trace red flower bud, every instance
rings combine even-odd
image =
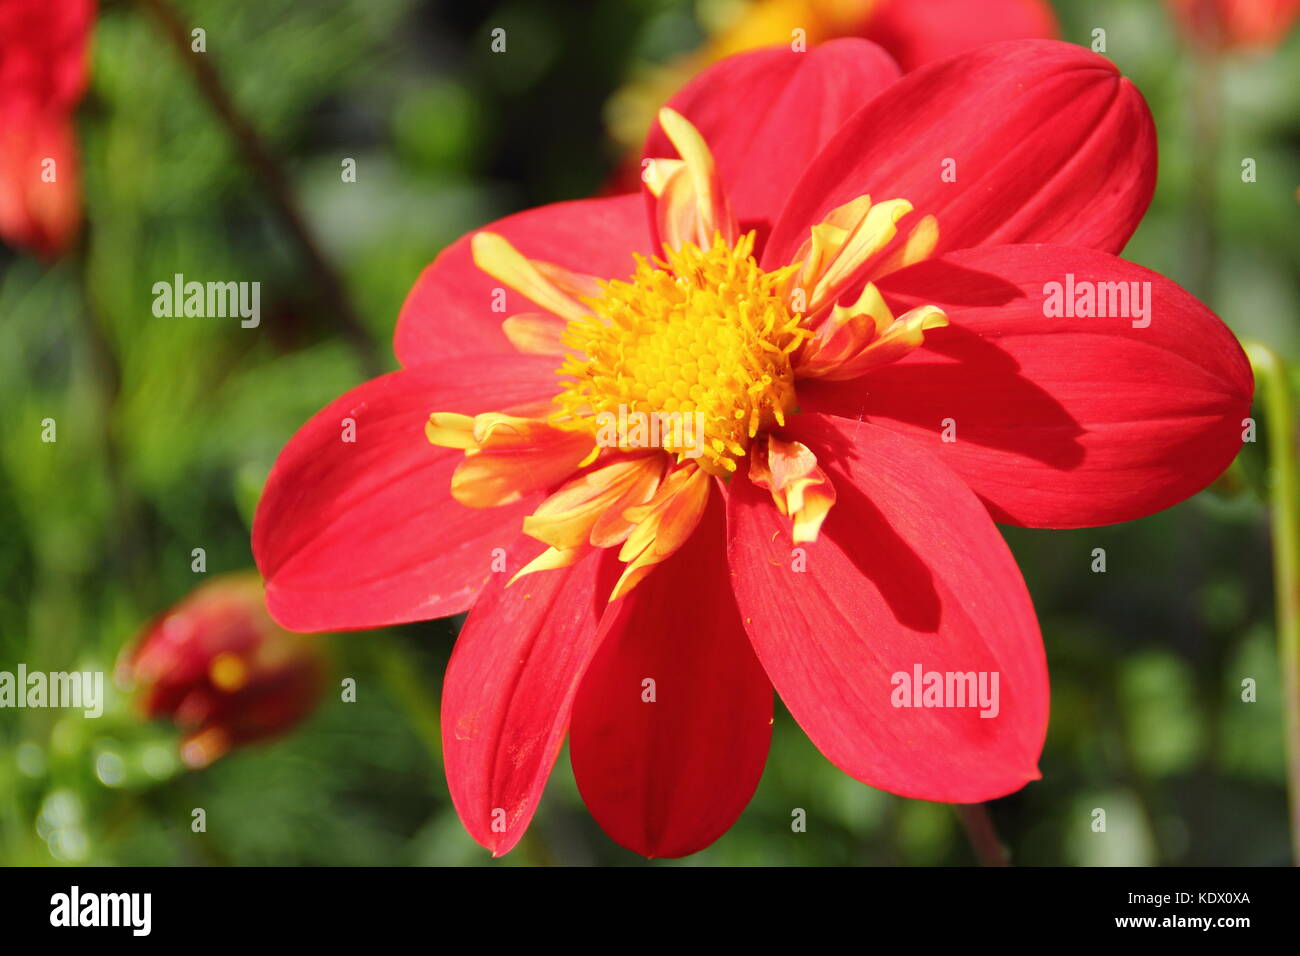
[[[169,717],[184,734],[180,756],[189,767],[205,767],[233,747],[283,734],[310,713],[319,698],[326,670],[318,639],[291,633],[275,624],[266,611],[261,583],[255,574],[241,573],[223,576],[201,587],[152,621],[134,648],[128,652],[121,669],[127,682],[139,689],[139,704],[146,717]]]

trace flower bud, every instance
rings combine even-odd
[[[261,582],[254,573],[224,575],[199,588],[152,621],[118,669],[125,682],[138,690],[140,710],[149,718],[169,717],[183,733],[181,759],[192,768],[205,767],[234,747],[284,734],[311,712],[319,697],[327,670],[318,638],[291,633],[276,625],[266,610]]]

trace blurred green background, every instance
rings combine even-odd
[[[81,248],[51,267],[4,249],[0,263],[0,667],[106,670],[147,621],[213,574],[252,566],[247,532],[260,486],[280,447],[315,410],[393,360],[389,343],[398,308],[422,266],[459,234],[509,211],[598,191],[621,156],[605,134],[604,101],[637,67],[696,47],[704,34],[691,1],[420,3],[409,0],[176,0],[184,20],[207,30],[208,50],[233,99],[284,164],[314,234],[342,276],[372,345],[372,358],[338,332],[335,302],[304,263],[256,178],[152,20],[131,2],[104,2],[94,35],[91,88],[78,114],[88,225]],[[990,808],[1015,862],[1030,864],[1280,864],[1288,860],[1281,723],[1266,515],[1261,499],[1265,448],[1252,445],[1225,486],[1142,522],[1080,532],[1007,531],[1040,615],[1052,676],[1052,719],[1039,781]],[[293,736],[233,753],[202,772],[181,769],[171,728],[139,722],[126,695],[113,691],[100,721],[53,709],[0,712],[0,862],[11,864],[644,864],[606,838],[583,809],[562,754],[535,823],[519,850],[495,862],[463,832],[450,806],[436,748],[438,691],[457,626],[455,619],[319,640],[329,645],[336,677],[315,715]],[[1125,254],[1204,295],[1234,329],[1299,361],[1300,35],[1269,56],[1227,56],[1221,64],[1222,130],[1217,155],[1205,148],[1195,61],[1156,0],[1057,3],[1064,39],[1090,44],[1094,27],[1107,29],[1107,53],[1148,97],[1160,135],[1160,181],[1152,209]],[[728,835],[684,864],[965,864],[975,860],[950,807],[905,800],[861,786],[827,764],[782,710],[765,776],[751,805]],[[180,272],[192,277],[261,279],[263,324],[255,333],[230,320],[154,319],[151,285]],[[509,55],[491,54],[489,30],[507,28]],[[357,703],[340,702],[337,680],[357,679]],[[58,444],[39,442],[42,419],[58,420]],[[207,834],[190,832],[191,808],[207,809]],[[208,576],[190,571],[193,547],[206,548]],[[1241,158],[1257,159],[1258,183],[1241,182]],[[342,158],[357,160],[357,182],[340,183]],[[1107,574],[1089,571],[1095,547],[1107,549]],[[807,833],[791,833],[792,809],[808,811]],[[1240,701],[1244,677],[1258,681],[1258,702]],[[1107,810],[1107,833],[1090,830],[1095,807]]]

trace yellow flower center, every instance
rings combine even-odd
[[[652,261],[637,255],[636,271],[628,281],[601,281],[601,296],[583,299],[592,314],[569,320],[562,342],[579,354],[569,354],[558,373],[567,380],[555,400],[561,410],[552,417],[552,424],[562,429],[590,431],[601,445],[634,448],[652,444],[719,475],[732,473],[759,431],[775,423],[782,426],[795,401],[791,355],[811,333],[800,327],[802,316],[789,310],[786,293],[797,265],[765,273],[752,256],[754,237],[752,231],[730,246],[717,237],[707,249],[690,242],[665,250],[665,259]]]

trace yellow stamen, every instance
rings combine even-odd
[[[764,273],[752,257],[754,234],[749,232],[733,247],[717,241],[706,251],[691,243],[665,251],[665,259],[653,263],[638,256],[636,272],[629,281],[606,281],[601,298],[586,300],[593,314],[570,322],[562,341],[579,355],[569,355],[559,373],[569,379],[556,401],[562,410],[551,419],[558,428],[588,431],[606,446],[604,429],[622,414],[660,415],[703,416],[703,442],[676,441],[681,435],[665,431],[661,445],[681,462],[691,458],[712,475],[733,473],[752,439],[764,427],[783,424],[795,401],[791,355],[810,333],[800,327],[801,315],[790,312],[783,291],[794,267]]]

